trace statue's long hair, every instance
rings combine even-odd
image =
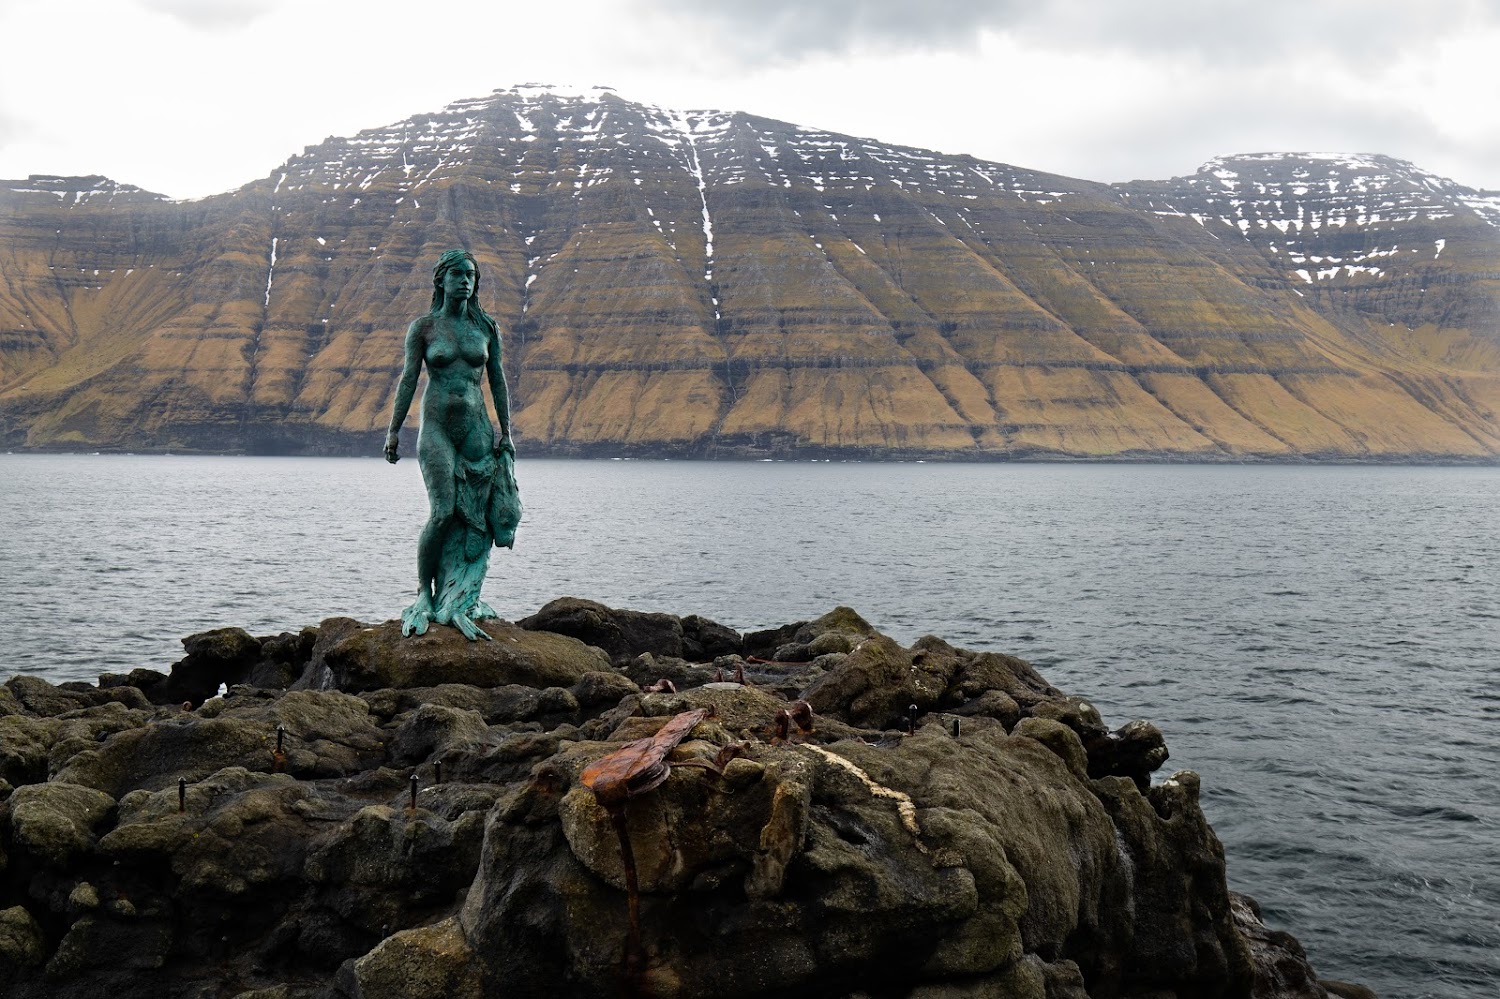
[[[464,249],[450,249],[442,254],[434,269],[433,276],[434,289],[429,313],[435,316],[441,313],[445,297],[442,285],[446,271],[464,259],[475,265],[474,290],[466,304],[465,317],[489,332],[498,332],[498,326],[495,320],[479,305],[478,294],[481,281],[481,274],[476,258]]]

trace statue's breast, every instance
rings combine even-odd
[[[472,327],[458,329],[435,327],[429,335],[424,356],[428,366],[436,368],[446,367],[461,359],[471,367],[483,367],[488,357],[486,338],[482,332]]]
[[[433,339],[428,342],[425,354],[425,359],[429,366],[436,368],[448,367],[458,356],[458,351],[455,344],[445,339]]]
[[[478,330],[471,328],[463,333],[457,340],[458,351],[464,360],[475,367],[482,367],[488,359],[486,336]]]

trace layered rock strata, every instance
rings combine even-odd
[[[257,639],[233,628],[194,637],[171,675],[147,671],[58,686],[20,675],[0,688],[0,983],[14,999],[59,995],[287,999],[587,996],[1028,997],[1032,999],[1361,996],[1359,986],[1319,982],[1294,939],[1263,927],[1253,903],[1226,890],[1224,853],[1198,806],[1199,776],[1188,771],[1153,780],[1168,754],[1159,730],[1142,721],[1111,731],[1088,701],[1058,692],[1021,659],[958,649],[932,636],[903,648],[846,608],[777,630],[742,635],[703,619],[631,612],[565,598],[518,625],[486,621],[490,642],[471,643],[441,626],[422,638],[401,639],[395,622],[373,627],[339,618],[299,634]],[[585,770],[676,720],[665,769],[618,801],[581,780]],[[776,727],[777,714],[797,700],[797,725]]]
[[[626,101],[603,88],[572,96],[519,87],[306,148],[266,178],[203,201],[174,202],[96,177],[0,182],[0,442],[9,447],[377,454],[399,375],[403,329],[428,302],[432,261],[453,244],[471,248],[484,271],[480,297],[505,329],[515,425],[528,454],[1395,460],[1495,460],[1500,450],[1500,199],[1389,158],[1288,154],[1217,159],[1193,177],[1113,186],[791,125],[739,112],[679,112]]]

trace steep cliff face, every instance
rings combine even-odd
[[[1211,160],[1194,177],[1123,187],[1125,200],[1165,215],[1181,213],[1221,240],[1255,249],[1262,262],[1252,265],[1242,251],[1235,256],[1252,282],[1268,291],[1291,291],[1339,330],[1355,350],[1337,355],[1344,368],[1374,369],[1382,391],[1363,392],[1364,385],[1336,379],[1327,392],[1303,396],[1326,417],[1390,443],[1432,423],[1426,411],[1459,428],[1492,453],[1496,442],[1500,333],[1500,192],[1478,192],[1386,156],[1270,153]]]
[[[993,457],[1034,455],[1319,458],[1433,457],[1492,460],[1500,453],[1500,201],[1382,157],[1257,156],[1215,161],[1194,177],[1113,187],[818,131],[738,113],[668,111],[628,102],[603,89],[569,97],[522,87],[309,148],[265,179],[219,197],[179,204],[95,178],[0,184],[0,433],[8,445],[373,453],[390,409],[406,322],[427,305],[432,260],[449,245],[469,246],[484,269],[480,297],[504,328],[517,427],[528,453],[816,454]]]

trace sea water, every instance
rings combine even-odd
[[[961,646],[1012,653],[1034,662],[1054,685],[1093,700],[1113,727],[1143,717],[1162,728],[1177,767],[1203,774],[1203,807],[1227,849],[1229,885],[1259,898],[1268,923],[1298,936],[1321,976],[1364,982],[1386,999],[1488,999],[1500,989],[1500,468],[858,463],[730,463],[525,460],[517,468],[527,509],[514,552],[496,551],[484,595],[503,616],[516,619],[565,594],[623,607],[707,616],[741,630],[781,625],[848,604],[902,643],[930,632]],[[415,461],[0,454],[0,674],[34,672],[55,682],[144,667],[169,669],[186,634],[228,624],[271,635],[340,614],[376,622],[396,615],[415,590],[414,543],[427,506]]]

